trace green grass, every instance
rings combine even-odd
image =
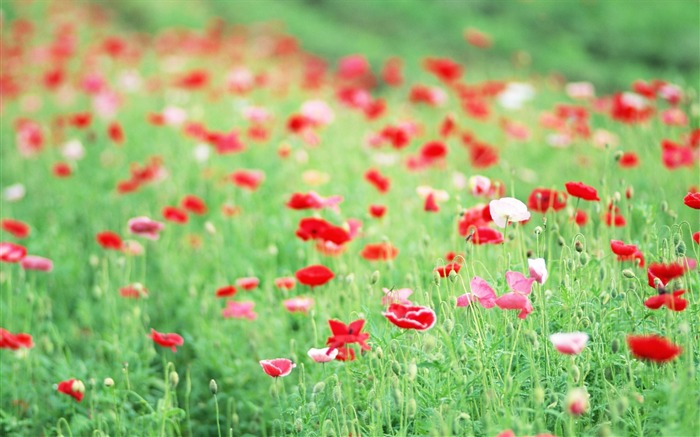
[[[624,125],[594,112],[591,127],[616,133],[620,144],[598,148],[582,138],[563,150],[546,145],[549,132],[538,125],[539,116],[557,103],[573,103],[556,86],[491,60],[485,66],[467,64],[469,78],[519,77],[533,82],[539,94],[521,110],[510,113],[493,104],[494,113],[486,123],[467,118],[453,94],[445,108],[428,108],[407,103],[408,85],[383,92],[390,114],[372,123],[337,103],[331,85],[312,93],[293,86],[284,97],[264,88],[243,97],[226,94],[213,101],[207,92],[164,91],[127,94],[119,117],[128,141],[119,148],[106,138],[106,121],[96,118],[87,132],[67,128],[65,138],[28,160],[15,149],[14,121],[23,116],[38,121],[47,131],[53,117],[91,109],[89,99],[82,94],[70,106],[61,106],[56,95],[33,85],[25,92],[40,96],[44,105],[37,113],[24,114],[17,99],[4,100],[0,139],[0,188],[21,182],[28,193],[21,202],[2,200],[0,216],[30,223],[31,237],[19,241],[3,231],[2,240],[19,242],[31,253],[53,259],[52,273],[26,271],[14,264],[0,263],[0,327],[33,335],[35,347],[22,351],[0,350],[0,433],[4,435],[219,435],[361,435],[494,435],[509,428],[519,435],[695,435],[698,429],[700,284],[696,270],[679,280],[689,304],[684,312],[646,309],[642,302],[653,294],[644,269],[616,261],[608,246],[612,238],[638,245],[648,262],[700,257],[699,246],[690,239],[700,219],[682,200],[691,185],[699,185],[698,166],[669,171],[660,162],[662,138],[677,140],[692,128],[664,126],[656,117],[642,125]],[[535,186],[563,188],[565,182],[581,180],[598,188],[602,202],[582,205],[591,221],[580,229],[568,219],[576,202],[560,213],[537,214],[523,226],[508,226],[505,245],[471,246],[456,231],[460,211],[483,202],[451,182],[455,171],[468,177],[479,173],[504,182],[508,195],[524,200]],[[416,61],[426,54],[453,54],[438,35],[410,46],[411,27],[400,23],[360,35],[361,18],[382,24],[390,13],[367,2],[353,3],[358,16],[348,20],[350,3],[322,3],[313,11],[295,2],[276,4],[292,32],[330,56],[367,50],[373,62],[398,53]],[[176,104],[213,130],[246,129],[237,109],[248,103],[266,106],[275,116],[269,141],[248,144],[245,153],[212,157],[204,164],[191,158],[195,143],[176,128],[150,126],[144,116]],[[316,213],[337,225],[352,217],[363,220],[363,231],[339,257],[326,257],[294,236],[298,221],[315,213],[288,209],[283,205],[294,191],[344,195],[340,213],[325,209]],[[522,321],[514,310],[454,307],[475,274],[486,279],[500,296],[508,290],[503,276],[509,270],[527,273],[527,257],[545,257],[551,277],[531,295],[535,311]],[[437,136],[439,123],[447,113],[454,113],[459,126],[499,149],[500,164],[484,170],[471,167],[467,150],[455,136],[446,140],[450,152],[444,167],[411,173],[401,164],[380,166],[376,156],[385,152],[403,159]],[[205,22],[215,10],[248,21],[273,13],[249,3],[195,2],[179,9],[166,2],[120,2],[116,7],[127,22],[143,30]],[[314,363],[305,355],[309,347],[321,347],[330,335],[329,318],[348,322],[365,317],[372,350],[351,362]],[[427,332],[403,331],[382,317],[382,288],[413,288],[412,302],[435,310],[438,323]],[[127,220],[144,215],[160,221],[163,206],[176,205],[188,192],[204,198],[210,211],[182,225],[168,223],[158,242],[128,235]],[[285,119],[311,97],[324,99],[335,109],[336,121],[320,131],[321,144],[313,149],[285,130]],[[664,366],[633,358],[624,339],[631,334],[661,334],[684,348],[681,356]],[[239,291],[234,300],[256,302],[256,321],[223,319],[223,301],[214,297],[215,289],[246,276],[258,276],[261,287],[251,292]],[[366,134],[407,118],[418,122],[424,130],[404,152],[363,147]],[[129,176],[129,164],[161,155],[168,178],[127,195],[116,194],[115,184]],[[438,3],[447,30],[463,28],[462,8],[481,11],[484,29],[517,13],[495,3]],[[286,294],[275,287],[273,280],[316,262],[330,267],[337,277],[314,291],[300,285]],[[140,64],[100,63],[111,84],[124,69],[136,70],[145,78],[169,79],[162,61],[145,45],[148,54]],[[75,164],[73,177],[54,179],[50,167],[61,158],[59,146],[73,137],[83,142],[87,156]],[[554,332],[586,331],[592,339],[580,356],[559,355],[547,338]],[[94,235],[108,229],[144,245],[145,255],[132,257],[99,247]],[[248,193],[223,180],[233,169],[262,169],[267,177],[257,192]],[[203,60],[182,55],[185,69],[205,67],[219,83],[230,70],[230,59],[222,54]],[[358,256],[365,244],[388,240],[401,251],[392,262],[369,262]],[[275,381],[263,373],[257,360],[286,356],[298,365],[289,376]],[[426,212],[415,188],[422,184],[449,191],[450,197],[434,215]],[[585,387],[590,395],[591,409],[579,418],[567,414],[564,401],[570,388]],[[436,280],[432,273],[447,251],[462,252],[465,260],[458,276]],[[499,126],[501,116],[522,122],[532,130],[531,140],[519,142],[506,139]],[[80,28],[80,48],[106,33],[127,32],[124,22]],[[599,217],[609,201],[617,197],[628,226],[609,229]],[[86,383],[85,399],[79,403],[55,390],[54,383],[76,377]],[[369,167],[377,167],[393,181],[390,192],[382,196],[361,177]],[[150,329],[181,334],[185,344],[174,353],[151,342]],[[308,315],[286,313],[281,300],[296,295],[312,296],[316,303]],[[137,281],[150,290],[147,299],[121,299],[118,288]],[[637,151],[642,166],[622,171],[614,160],[616,151]],[[409,2],[394,5],[408,23],[421,23],[421,11]],[[689,88],[682,108],[690,115],[690,126],[698,126],[697,101]],[[320,187],[304,183],[303,173],[310,169],[325,172],[330,180]],[[388,206],[387,217],[377,221],[366,213],[371,202]],[[439,83],[407,62],[407,76],[434,85]],[[569,15],[565,7],[549,2],[547,10],[560,21]],[[43,66],[25,63],[26,81],[35,81]],[[225,217],[219,209],[228,203],[242,208],[238,217]],[[554,38],[545,46],[566,48],[581,42]],[[36,44],[44,44],[51,33],[49,26],[38,27]],[[293,148],[292,156],[281,160],[276,151],[285,142]],[[533,68],[549,68],[545,61],[533,54]],[[623,29],[635,28],[636,22],[614,21]],[[273,69],[278,65],[268,60],[254,67]],[[669,15],[685,7],[669,2]],[[219,387],[215,398],[209,389],[212,378]],[[543,39],[523,40],[525,50]],[[539,4],[518,4],[517,8],[545,8]],[[631,185],[636,193],[628,200],[623,193]],[[193,236],[201,240],[200,248],[189,244]],[[458,32],[449,44],[463,44]],[[405,42],[387,43],[386,34]],[[437,24],[424,18],[425,30]],[[83,65],[73,59],[71,72]]]

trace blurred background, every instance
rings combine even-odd
[[[214,18],[219,17],[229,23],[249,24],[267,22],[285,29],[299,40],[306,50],[333,61],[347,54],[364,53],[375,67],[391,56],[401,56],[408,63],[417,62],[426,55],[452,57],[466,65],[468,81],[470,68],[495,75],[513,70],[513,64],[526,73],[559,73],[570,81],[587,80],[593,82],[602,92],[626,88],[633,80],[659,78],[697,89],[700,76],[700,0],[569,0],[547,1],[521,0],[153,0],[84,0],[86,4],[101,4],[124,26],[137,31],[153,32],[172,27],[203,28]],[[482,33],[490,42],[490,48],[479,49],[465,42],[465,31],[469,28]],[[3,1],[4,16],[12,18],[12,3]]]

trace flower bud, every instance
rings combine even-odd
[[[587,254],[589,253],[584,252],[580,254],[579,260],[582,266],[586,266],[590,259],[590,255]]]
[[[316,395],[322,392],[325,388],[325,382],[321,381],[317,383],[316,383],[313,388],[313,395]]]
[[[575,249],[578,253],[582,253],[584,249],[583,243],[581,241],[577,240],[574,245]]]
[[[458,278],[458,274],[453,270],[452,269],[449,273],[448,277],[451,282],[454,283],[456,282]]]
[[[169,381],[172,387],[176,387],[178,385],[179,381],[179,376],[177,372],[173,371],[171,371],[169,375]]]
[[[414,417],[417,411],[417,404],[415,399],[411,398],[408,402],[406,408],[406,413],[408,417]]]
[[[216,395],[218,392],[218,386],[215,380],[213,379],[211,379],[209,385],[210,393],[211,391],[212,395]]]
[[[622,272],[622,274],[625,278],[630,279],[634,279],[636,278],[636,274],[630,269],[624,269]]]
[[[685,242],[681,241],[680,241],[676,247],[676,254],[680,256],[681,256],[685,255],[686,251],[686,246]]]
[[[574,381],[574,383],[578,384],[579,381],[581,376],[580,370],[577,365],[572,365],[571,372],[572,377]]]
[[[211,235],[215,235],[216,233],[216,229],[213,223],[209,221],[206,221],[204,225],[205,231]]]
[[[115,383],[113,379],[110,377],[108,377],[104,379],[103,383],[105,387],[113,387]]]
[[[566,402],[566,408],[569,413],[575,416],[579,416],[587,412],[589,405],[589,396],[585,389],[580,388],[576,388],[569,391]]]
[[[407,370],[407,375],[409,380],[412,381],[414,380],[417,374],[417,366],[414,361],[408,365]]]
[[[371,274],[369,283],[372,285],[376,284],[379,280],[380,278],[380,274],[378,270],[376,270]]]
[[[617,353],[618,352],[620,347],[620,343],[618,339],[613,339],[611,343],[611,349],[613,353]]]
[[[538,226],[534,228],[534,234],[538,236],[543,232],[543,228],[540,226]]]

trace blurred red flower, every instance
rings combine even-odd
[[[298,270],[295,274],[296,279],[302,284],[312,287],[323,285],[332,279],[336,275],[329,269],[322,265],[312,265]]]
[[[668,340],[662,337],[654,335],[643,336],[627,335],[627,343],[633,355],[637,358],[652,361],[658,363],[664,363],[672,360],[681,354],[682,348],[674,344]]]
[[[169,347],[174,352],[176,352],[176,346],[182,346],[184,343],[184,339],[179,335],[175,333],[160,333],[151,328],[151,333],[149,336],[155,343],[163,347]]]

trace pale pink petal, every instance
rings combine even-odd
[[[521,272],[508,271],[506,274],[506,279],[509,286],[512,290],[522,294],[527,295],[531,293],[532,286],[535,281],[535,278],[526,278]]]
[[[470,286],[473,293],[479,300],[479,302],[484,308],[489,309],[495,305],[496,295],[494,291],[484,279],[476,276],[470,281]]]

